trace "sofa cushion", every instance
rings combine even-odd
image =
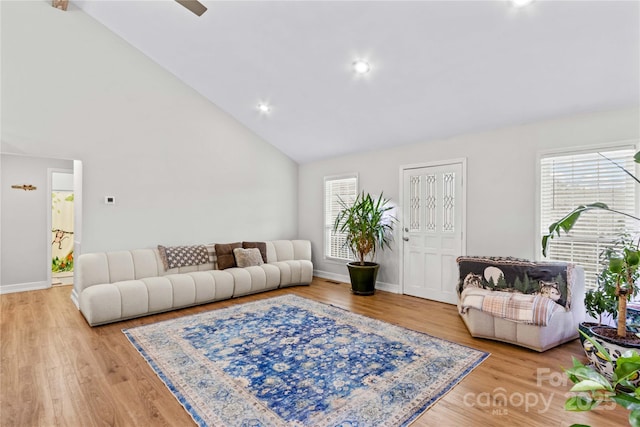
[[[237,268],[238,267],[243,268],[253,266],[258,266],[264,264],[262,256],[258,248],[250,248],[246,249],[242,248],[235,248],[233,252]]]
[[[266,242],[242,242],[242,248],[247,249],[252,248],[258,248],[264,263],[267,263],[267,247]]]
[[[241,242],[233,242],[235,243],[219,244],[215,244],[215,253],[216,251],[218,269],[223,270],[229,268],[236,267],[235,258],[233,252],[234,248],[241,248],[242,246]]]
[[[537,294],[547,297],[569,310],[570,306],[571,295],[570,282],[568,278],[568,271],[574,266],[566,263],[537,262],[507,257],[500,258],[494,257],[464,257],[457,258],[460,274],[458,288],[458,294],[466,288],[471,287],[500,291],[517,292],[525,294]]]

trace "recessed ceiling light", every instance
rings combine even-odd
[[[511,0],[512,3],[514,7],[518,7],[518,8],[527,6],[528,5],[534,1],[535,0]]]
[[[270,112],[271,111],[271,107],[268,103],[262,102],[261,102],[257,104],[257,109],[262,113],[266,114]]]
[[[355,60],[353,64],[353,69],[356,73],[361,74],[365,74],[369,72],[371,68],[369,63],[367,61],[363,60]]]

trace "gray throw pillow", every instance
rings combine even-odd
[[[237,266],[242,268],[252,266],[258,266],[264,264],[261,254],[258,248],[251,248],[247,249],[241,248],[234,248],[233,252]]]

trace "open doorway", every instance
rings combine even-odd
[[[73,284],[74,246],[74,177],[73,170],[50,170],[51,194],[51,237],[51,266],[52,286]]]

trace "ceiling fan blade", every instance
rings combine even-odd
[[[196,0],[175,0],[175,1],[183,6],[187,9],[192,12],[198,16],[201,16],[207,9],[203,4]]]

